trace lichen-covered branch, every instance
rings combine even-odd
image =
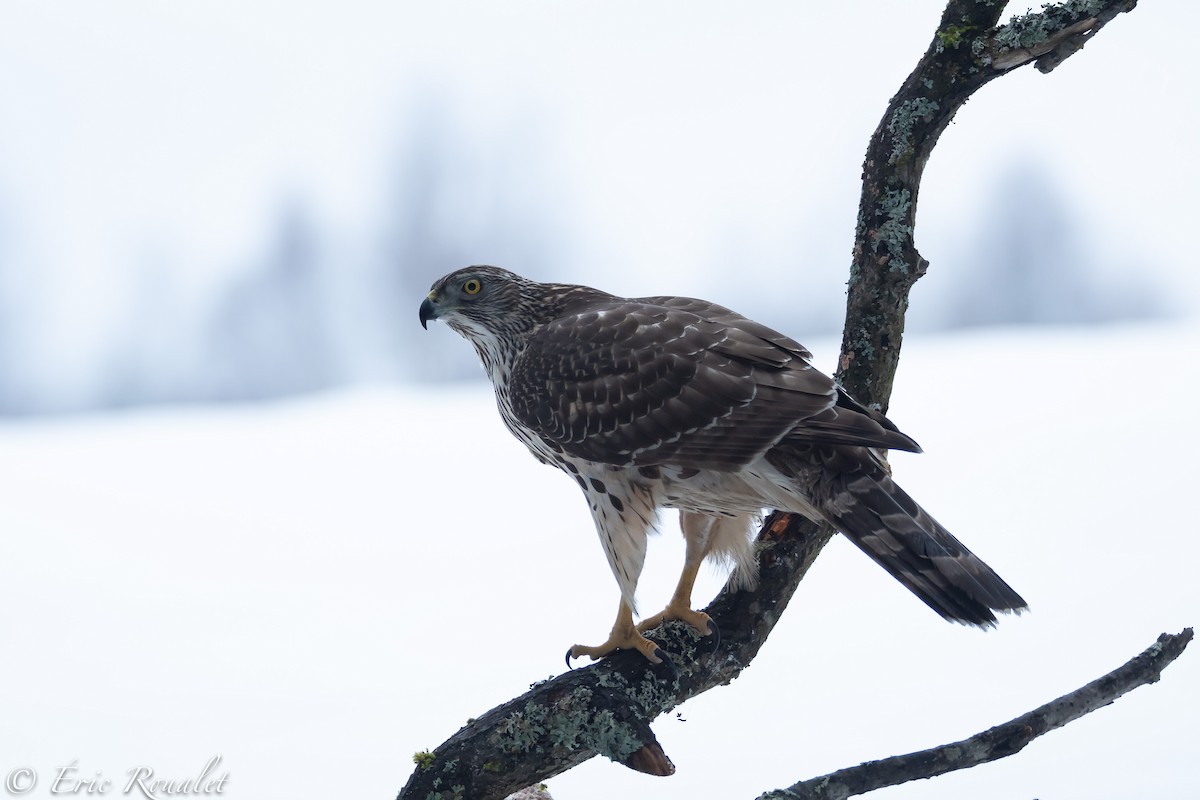
[[[674,769],[648,726],[652,720],[698,693],[731,682],[753,660],[818,552],[833,533],[792,515],[775,514],[768,518],[760,535],[760,588],[757,592],[722,591],[707,610],[722,631],[721,643],[712,653],[688,626],[671,621],[650,635],[674,656],[676,675],[667,666],[652,666],[640,654],[622,651],[597,663],[536,684],[528,692],[471,721],[434,751],[420,754],[417,768],[398,797],[425,800],[499,800],[522,788],[546,780],[598,754],[645,773],[666,775]]]
[[[505,800],[554,800],[544,784],[537,784],[539,785],[527,787],[512,794]]]
[[[636,770],[665,776],[674,769],[648,726],[656,717],[697,694],[733,680],[757,654],[811,564],[834,531],[791,515],[773,514],[759,531],[760,580],[757,592],[722,592],[707,610],[723,634],[716,653],[698,652],[696,636],[678,622],[668,623],[652,635],[675,657],[678,675],[650,665],[639,654],[619,653],[596,664],[535,685],[526,693],[474,719],[436,749],[418,756],[417,767],[398,797],[402,800],[499,800],[601,754]],[[928,265],[915,248],[913,237],[918,188],[924,166],[941,132],[968,97],[986,82],[1031,61],[1047,72],[1074,52],[1116,14],[1133,8],[1135,0],[1070,0],[996,27],[1004,4],[995,0],[950,0],[929,49],[893,99],[870,142],[864,167],[862,198],[851,267],[844,338],[838,378],[860,400],[886,409],[898,360],[909,290]]]
[[[865,763],[761,795],[757,800],[838,800],[918,779],[928,778],[1002,758],[1018,752],[1036,738],[1109,704],[1134,688],[1158,681],[1162,671],[1182,653],[1193,637],[1193,629],[1187,628],[1178,634],[1161,634],[1153,645],[1117,669],[1078,689],[1014,719],[963,740],[922,751]]]
[[[983,85],[1025,64],[1034,63],[1046,73],[1076,52],[1118,14],[1133,9],[1137,0],[1073,0],[1044,6],[1040,12],[1021,15],[998,27],[1005,3],[985,0],[950,0],[927,51],[891,101],[871,139],[864,163],[863,184],[848,288],[847,309],[838,379],[853,396],[886,411],[899,356],[909,293],[928,265],[915,246],[914,231],[919,185],[926,164],[940,136],[961,106]]]

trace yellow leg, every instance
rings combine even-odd
[[[587,656],[594,660],[608,655],[618,649],[630,649],[639,651],[650,661],[655,664],[662,663],[661,652],[655,643],[641,635],[633,623],[632,609],[622,600],[614,625],[607,641],[597,646],[574,645],[569,649],[567,657],[569,666],[570,659]]]
[[[700,566],[710,549],[713,518],[706,515],[684,512],[681,516],[681,525],[686,542],[685,563],[678,584],[670,601],[662,612],[644,620],[637,626],[639,631],[646,632],[669,620],[682,620],[703,635],[715,632],[715,627],[708,615],[703,612],[692,610],[691,597]]]
[[[695,564],[686,563],[676,589],[670,601],[662,612],[644,620],[637,626],[637,630],[643,633],[657,627],[665,621],[678,619],[683,621],[703,635],[711,633],[713,624],[708,614],[691,609],[691,595],[700,565],[699,560]]]

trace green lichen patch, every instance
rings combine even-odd
[[[546,703],[529,702],[519,711],[512,712],[498,724],[491,737],[491,743],[500,753],[515,757],[525,753],[563,749],[571,751],[586,750],[603,755],[621,763],[644,745],[644,725],[638,720],[651,719],[673,705],[677,685],[648,671],[633,680],[614,670],[600,670],[596,676],[599,692],[611,697],[600,697],[592,688],[581,686],[559,693]],[[491,767],[500,772],[505,768],[499,760]]]
[[[1006,24],[998,29],[992,38],[1000,52],[1029,49],[1046,42],[1052,35],[1090,16],[1094,16],[1103,10],[1106,4],[1103,0],[1069,0],[1066,2],[1045,4],[1039,13],[1030,12],[1014,17]]]
[[[675,693],[678,687],[675,681],[665,681],[651,672],[643,672],[636,681],[631,681],[619,672],[613,671],[600,676],[599,682],[602,687],[610,688],[623,695],[635,704],[639,713],[643,718],[651,719],[668,710],[675,705]],[[681,648],[672,647],[670,652],[680,652]],[[681,623],[677,623],[682,628],[686,626]]]
[[[876,350],[874,344],[874,338],[876,334],[874,328],[878,325],[879,318],[875,316],[864,317],[864,324],[858,327],[851,339],[850,346],[853,351],[869,361],[875,356]]]
[[[930,122],[940,106],[937,102],[929,98],[922,97],[904,100],[892,114],[888,122],[887,128],[892,138],[893,147],[889,157],[889,164],[895,164],[910,157],[913,149],[912,142],[913,127],[919,122]]]
[[[465,786],[461,785],[454,785],[447,791],[439,791],[431,792],[426,795],[426,800],[465,800]]]
[[[544,721],[549,712],[546,707],[531,701],[520,711],[515,711],[498,724],[492,735],[493,742],[502,752],[514,754],[533,751],[542,752],[541,740],[545,732]]]
[[[412,758],[417,767],[422,770],[426,770],[434,764],[435,756],[431,751],[425,750],[413,754]]]
[[[587,748],[603,755],[616,762],[623,762],[644,745],[644,740],[627,725],[620,722],[610,710],[604,709],[594,715],[593,724],[588,726],[581,741]]]
[[[885,191],[879,202],[877,216],[883,218],[869,237],[873,246],[878,253],[881,247],[888,253],[888,270],[894,272],[908,273],[910,267],[903,257],[906,245],[911,241],[913,229],[908,220],[911,207],[911,195],[908,189],[904,188],[897,189],[893,188]]]
[[[937,31],[936,35],[938,44],[936,49],[938,53],[944,52],[945,49],[957,49],[970,35],[974,29],[971,25],[949,25]]]
[[[593,690],[581,686],[561,695],[548,705],[529,702],[520,712],[514,712],[498,726],[493,736],[493,744],[502,752],[514,755],[529,752],[544,752],[547,748],[584,749],[604,755],[616,761],[622,761],[642,746],[641,737],[627,724],[621,721],[609,709],[596,709],[592,702]]]

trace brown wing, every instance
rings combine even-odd
[[[803,420],[803,424],[791,429],[783,441],[788,443],[809,444],[827,444],[870,445],[921,453],[920,445],[902,432],[881,412],[862,405],[826,376],[813,369],[814,374],[835,387],[836,399],[833,406]],[[689,311],[719,324],[737,327],[758,337],[810,365],[812,353],[793,339],[760,323],[750,320],[723,306],[703,300],[683,297],[652,297],[643,300]],[[879,433],[879,427],[898,436],[894,437]],[[886,443],[879,442],[880,435],[886,439]]]
[[[918,449],[913,441],[859,406],[809,363],[810,353],[793,340],[718,305],[688,298],[655,297],[636,299],[607,299],[589,304],[543,326],[532,338],[515,364],[509,383],[510,401],[517,417],[542,437],[575,457],[616,465],[671,465],[701,469],[735,470],[753,461],[782,440]]]

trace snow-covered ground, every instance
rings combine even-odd
[[[145,764],[164,778],[190,778],[218,753],[231,798],[391,798],[409,776],[412,752],[436,746],[467,720],[561,669],[565,647],[606,634],[617,595],[575,484],[531,459],[501,426],[483,383],[446,392],[380,386],[258,406],[177,408],[0,425],[0,638],[5,648],[0,695],[0,773],[32,767],[40,780],[27,797],[49,797],[59,767],[75,765],[67,778],[112,781],[108,796],[121,794],[129,770]],[[679,771],[669,779],[650,778],[598,758],[549,783],[555,797],[743,798],[836,768],[957,738],[1001,722],[1100,675],[1148,646],[1158,633],[1200,623],[1200,529],[1192,512],[1197,436],[1191,405],[1200,389],[1200,328],[1183,322],[1113,328],[1031,329],[908,339],[890,415],[927,453],[892,458],[900,482],[1028,599],[1033,611],[986,634],[944,623],[840,538],[822,556],[757,660],[733,685],[710,692],[657,721],[656,732]],[[1200,654],[1189,652],[1150,686],[998,763],[881,793],[880,798],[1106,798],[1199,796],[1194,725],[1200,699]],[[652,546],[640,597],[648,609],[666,600],[682,550],[669,520]],[[834,342],[815,342],[823,369],[833,363]],[[715,593],[720,579],[710,574],[702,591]]]

